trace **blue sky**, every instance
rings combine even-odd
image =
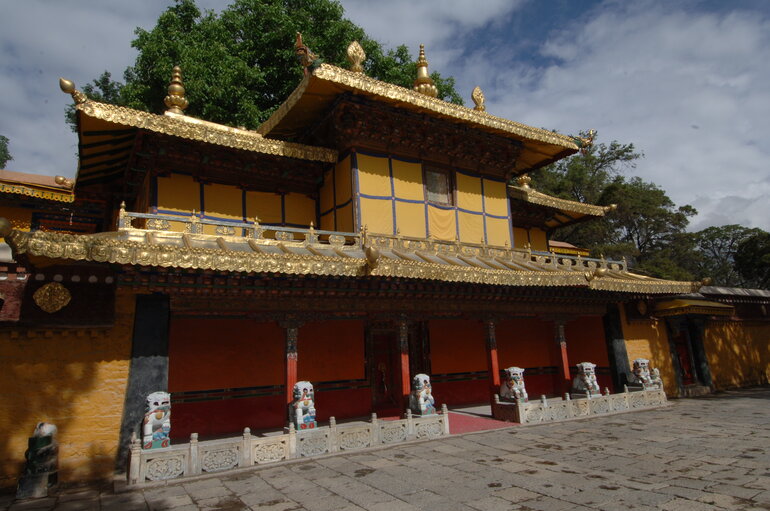
[[[736,223],[770,229],[770,149],[759,138],[770,131],[770,2],[763,0],[708,1],[468,0],[342,0],[348,17],[389,48],[405,43],[415,55],[420,43],[425,43],[431,69],[456,78],[458,91],[470,103],[470,92],[476,84],[484,89],[489,113],[529,124],[572,134],[591,128],[599,131],[599,141],[633,143],[646,156],[627,172],[662,186],[677,204],[691,204],[700,211],[690,228]],[[91,1],[4,0],[0,28],[0,132],[9,138],[13,161],[7,165],[10,170],[72,176],[76,173],[76,137],[63,122],[63,111],[70,98],[58,91],[58,76],[65,76],[81,86],[108,69],[118,78],[137,55],[130,46],[135,26],[149,29],[171,0]],[[198,0],[201,7],[220,11],[228,1]]]

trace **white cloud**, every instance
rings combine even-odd
[[[635,173],[662,186],[677,204],[693,203],[701,212],[692,227],[723,221],[770,229],[770,194],[767,186],[757,184],[769,176],[770,149],[756,140],[770,129],[770,97],[766,93],[770,77],[770,21],[767,16],[738,11],[723,15],[666,9],[659,4],[644,2],[640,5],[609,3],[597,10],[588,22],[565,29],[542,46],[543,56],[558,57],[557,63],[538,70],[522,64],[503,74],[510,82],[509,90],[501,94],[499,79],[486,80],[493,89],[487,93],[491,113],[572,134],[582,129],[597,128],[602,141],[632,142],[647,155],[636,167]],[[460,83],[468,84],[467,76],[483,76],[474,66],[462,72]]]

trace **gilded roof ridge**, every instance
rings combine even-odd
[[[508,186],[509,193],[513,198],[530,203],[564,210],[582,214],[601,217],[613,209],[613,206],[605,206],[595,205],[549,195],[526,186],[509,185]]]
[[[76,109],[91,117],[123,125],[187,139],[238,149],[280,156],[333,163],[337,161],[337,151],[331,149],[266,138],[256,131],[232,127],[184,115],[167,112],[161,115],[88,99],[75,105]]]
[[[354,72],[325,63],[323,63],[310,74],[306,76],[292,93],[266,121],[256,129],[263,135],[270,132],[300,98],[313,78],[328,81],[360,91],[409,104],[455,119],[471,122],[500,131],[563,147],[572,150],[578,150],[579,146],[572,137],[492,115],[485,111],[479,111],[462,105],[458,105],[425,95],[411,89],[375,79],[364,74]]]

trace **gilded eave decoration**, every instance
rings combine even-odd
[[[62,192],[39,188],[20,184],[0,182],[0,193],[17,194],[35,198],[60,202],[65,202],[69,203],[74,202],[75,198],[74,193],[63,191]]]
[[[121,125],[148,130],[154,132],[231,148],[279,156],[333,163],[337,161],[337,152],[330,149],[268,139],[256,132],[222,125],[170,112],[163,115],[158,115],[90,100],[75,104],[77,110],[88,116]]]
[[[312,80],[321,80],[342,86],[351,91],[381,98],[389,103],[405,105],[449,118],[471,123],[504,133],[508,133],[520,137],[562,147],[568,150],[578,151],[579,147],[572,137],[549,131],[491,115],[484,111],[479,111],[422,94],[416,91],[378,80],[365,75],[327,64],[322,64],[310,74],[306,76],[285,102],[275,111],[271,117],[257,129],[258,133],[265,135],[272,131],[303,96]]]
[[[527,187],[508,185],[509,197],[529,203],[548,207],[568,212],[599,217],[603,216],[614,207],[610,206],[601,206],[583,203],[555,197],[539,192],[531,188]]]
[[[399,237],[361,234],[354,236],[354,245],[349,245],[350,237],[332,235],[328,244],[318,242],[311,229],[309,241],[298,241],[279,232],[275,239],[260,239],[261,227],[256,227],[257,236],[247,238],[229,235],[209,235],[130,228],[90,235],[78,235],[50,232],[8,230],[6,238],[15,255],[25,254],[53,259],[66,259],[139,266],[193,269],[233,272],[355,277],[376,276],[421,279],[493,285],[541,287],[585,287],[600,291],[661,294],[688,293],[697,291],[699,283],[660,280],[633,274],[625,270],[625,264],[558,256],[554,254],[533,254],[527,251],[421,240],[405,240]]]

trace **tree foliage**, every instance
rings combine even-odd
[[[6,136],[0,135],[0,169],[4,169],[8,161],[10,161],[14,158],[10,155],[10,153],[8,148],[9,140]]]
[[[745,280],[744,286],[749,287],[766,289],[770,289],[770,233],[759,230],[756,232],[744,239],[739,243],[734,256],[736,265],[738,271]]]
[[[210,11],[201,12],[193,0],[176,0],[175,4],[161,14],[152,30],[136,29],[136,38],[131,45],[139,51],[135,64],[124,71],[124,85],[109,80],[109,73],[103,74],[85,93],[91,97],[109,99],[114,103],[151,112],[162,112],[172,67],[178,65],[182,68],[189,107],[184,113],[219,123],[255,129],[288,96],[301,80],[303,71],[296,61],[294,50],[295,33],[300,31],[307,46],[327,63],[347,68],[346,49],[350,42],[357,40],[366,52],[365,70],[368,76],[410,88],[416,75],[416,64],[404,45],[386,52],[380,43],[368,37],[362,29],[345,18],[342,6],[334,0],[236,0],[219,14]],[[434,72],[433,76],[441,98],[461,104],[462,100],[454,88],[454,80]]]

